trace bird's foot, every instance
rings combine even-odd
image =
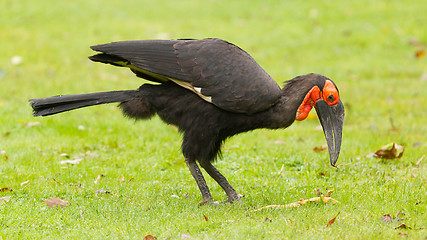
[[[238,195],[232,197],[228,197],[227,200],[221,201],[214,201],[213,204],[216,205],[222,204],[225,203],[244,202],[240,199],[246,196],[241,194],[236,194]]]
[[[245,195],[241,194],[237,194],[237,195],[232,197],[228,197],[228,199],[226,201],[231,203],[236,202],[242,202],[241,198],[245,197]]]
[[[213,199],[205,199],[199,203],[199,207],[200,206],[207,204],[211,204],[216,205],[227,203],[242,202],[244,202],[240,199],[246,196],[238,193],[235,197],[228,197],[227,200],[221,201],[213,201]]]

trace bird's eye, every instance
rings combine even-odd
[[[332,94],[328,96],[327,99],[331,104],[334,100],[335,100],[333,95]]]

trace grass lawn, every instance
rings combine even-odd
[[[342,1],[231,1],[227,0],[85,1],[77,0],[57,1],[1,0],[0,5],[0,220],[0,239],[143,239],[147,234],[162,239],[398,239],[405,237],[424,240],[427,236],[427,57],[423,56],[427,43],[427,5],[424,0]],[[27,99],[54,95],[138,88],[145,81],[136,77],[128,70],[91,62],[86,57],[92,54],[89,46],[118,40],[195,38],[221,37],[248,51],[278,83],[306,73],[315,72],[330,77],[338,85],[346,110],[342,149],[338,169],[330,167],[327,151],[316,152],[312,149],[326,144],[315,113],[285,130],[259,130],[235,136],[225,143],[223,158],[215,163],[239,193],[246,195],[242,203],[199,206],[201,195],[183,160],[180,150],[181,137],[174,127],[163,124],[157,116],[149,121],[135,121],[124,118],[114,104],[88,108],[44,118],[33,118]],[[311,204],[293,208],[255,210],[268,205],[289,203],[316,196],[316,190],[336,189],[332,195],[340,204]],[[383,160],[366,156],[392,141],[402,145],[406,148],[401,159]],[[49,208],[43,200],[55,197],[68,201],[70,205],[63,208]],[[226,196],[217,184],[209,178],[208,183],[215,200],[223,200]],[[61,164],[61,160],[82,160],[77,164]],[[97,189],[110,192],[97,194]],[[335,222],[326,226],[336,216]]]

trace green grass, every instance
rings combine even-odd
[[[415,164],[427,151],[427,80],[420,77],[427,72],[427,57],[415,58],[415,51],[427,49],[427,6],[423,0],[355,1],[205,1],[188,0],[176,1],[97,1],[1,0],[0,6],[0,152],[0,188],[13,188],[12,192],[0,192],[0,197],[11,196],[10,202],[0,204],[0,239],[82,239],[140,239],[149,234],[161,239],[181,239],[183,233],[199,239],[399,239],[402,232],[412,239],[427,238],[427,159]],[[319,124],[316,118],[293,124],[289,129],[276,131],[258,130],[233,137],[223,146],[224,158],[215,163],[239,193],[246,195],[243,203],[199,206],[201,195],[180,154],[180,136],[175,129],[164,124],[158,118],[136,122],[122,117],[120,111],[113,105],[99,106],[44,118],[33,118],[27,99],[64,94],[138,88],[143,81],[127,70],[90,62],[87,57],[92,53],[88,46],[117,40],[171,38],[198,38],[217,37],[229,40],[246,50],[280,83],[298,75],[314,72],[326,75],[336,82],[347,111],[342,149],[338,164],[349,164],[336,169],[329,167],[327,152],[315,153],[312,149],[325,143],[323,133],[315,129]],[[273,204],[284,204],[314,197],[317,188],[324,190],[334,188],[333,197],[342,204],[318,204],[289,209],[270,209],[254,212],[258,208]],[[365,156],[392,141],[406,146],[402,159],[385,161]],[[72,204],[64,209],[49,209],[42,200],[55,196],[68,201]],[[225,196],[217,184],[207,179],[215,200],[224,200]],[[379,220],[386,214],[394,216],[400,211],[401,222],[384,223]],[[60,160],[84,158],[78,165],[61,165]],[[12,56],[22,56],[22,63],[17,65],[11,63]],[[112,192],[96,196],[94,191],[103,189]],[[337,219],[329,228],[325,224],[339,213]],[[394,229],[402,223],[414,229]],[[25,127],[29,122],[39,122],[41,126]],[[391,118],[400,131],[392,131]],[[99,174],[106,175],[98,183],[94,182]],[[278,139],[285,144],[275,144]]]

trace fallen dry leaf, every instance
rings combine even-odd
[[[404,151],[404,147],[395,143],[391,143],[382,147],[374,153],[374,157],[388,159],[393,159],[402,157]]]
[[[11,196],[6,196],[4,197],[0,197],[0,205],[4,203],[9,202],[11,198]]]
[[[351,162],[349,163],[348,163],[336,165],[337,168],[345,166],[352,164]]]
[[[209,203],[209,201],[208,200],[204,200],[200,202],[199,205],[200,206],[202,206]]]
[[[402,217],[406,214],[401,212],[403,211],[398,211],[398,214],[397,212],[396,217],[391,216],[390,214],[386,214],[381,217],[380,220],[381,222],[386,223],[391,223],[396,221],[398,221],[396,222],[405,220],[404,218],[400,218],[402,215]]]
[[[425,51],[423,50],[418,50],[417,52],[416,50],[415,57],[419,59],[425,56]]]
[[[41,123],[39,122],[29,122],[24,126],[27,128],[36,127],[41,126]]]
[[[77,158],[79,159],[69,160],[64,160],[59,162],[59,164],[78,164],[84,159],[82,158]]]
[[[47,204],[47,206],[51,208],[58,207],[65,207],[70,205],[68,201],[60,199],[61,198],[52,197],[49,199],[42,200]]]
[[[406,214],[404,213],[403,213],[400,209],[396,215],[397,220],[400,221],[405,219],[398,218],[402,215],[403,216]]]
[[[193,239],[193,237],[191,235],[187,234],[182,234],[181,237],[181,239]]]
[[[398,235],[404,237],[408,237],[409,235],[405,233],[400,232],[399,234],[398,232]]]
[[[103,174],[99,174],[94,182],[95,183],[97,184],[101,179],[101,178],[105,176]]]
[[[150,235],[146,235],[144,238],[144,240],[157,240],[157,237]]]
[[[23,186],[29,183],[31,181],[28,180],[19,184],[22,186]]]
[[[110,194],[112,193],[106,190],[96,190],[95,193],[96,197],[98,194]]]
[[[286,206],[284,205],[269,205],[262,207],[258,209],[252,211],[254,212],[266,209],[273,208],[283,208]]]
[[[327,192],[325,196],[326,197],[330,197],[330,196],[334,191],[334,189],[332,189],[328,191]]]
[[[52,177],[53,181],[61,185],[63,185],[63,183],[56,180],[54,176],[53,179]]]
[[[398,226],[393,228],[396,229],[403,229],[418,230],[422,230],[425,228],[414,228],[410,227],[403,223]]]
[[[320,197],[316,197],[308,199],[309,200],[301,199],[300,201],[292,203],[285,205],[285,207],[297,207],[301,205],[304,205],[311,202],[320,202],[327,203],[329,202],[338,203],[340,202],[330,197],[331,193],[335,190],[331,189],[333,190],[329,190],[325,196],[323,196],[323,193]]]
[[[132,181],[134,178],[133,177],[129,179],[128,182],[128,183]]]
[[[22,63],[23,59],[23,57],[16,55],[17,56],[13,56],[10,60],[10,63],[13,65],[18,65]]]
[[[416,165],[419,165],[424,158],[425,156],[424,154],[416,163]]]
[[[81,189],[81,184],[69,183],[67,184],[70,186],[77,186],[80,191]]]
[[[317,147],[317,146],[313,148],[313,151],[317,152],[321,152],[327,149],[328,146],[326,145],[322,145],[321,147]]]
[[[203,214],[203,216],[206,222],[208,222],[209,221],[206,215]]]
[[[325,196],[321,195],[320,197],[316,197],[308,199],[309,200],[302,199],[297,202],[290,203],[285,205],[270,205],[262,207],[253,211],[254,212],[259,211],[264,209],[273,208],[291,208],[298,207],[302,205],[305,205],[309,203],[317,202],[321,202],[325,203],[325,204],[329,202],[336,203],[340,203],[340,202],[330,197],[331,193],[335,190],[331,189],[333,190],[329,190]]]
[[[383,215],[380,220],[381,222],[385,223],[389,223],[393,222],[393,218],[394,219],[390,214],[385,214],[387,215]]]
[[[282,140],[276,140],[274,143],[277,145],[286,145],[286,142]]]
[[[9,192],[13,191],[11,188],[7,187],[2,187],[4,188],[0,188],[0,192],[4,192],[11,191]]]
[[[408,227],[403,223],[398,226],[394,228],[396,229],[413,229],[409,227]]]
[[[338,214],[332,219],[327,223],[326,227],[329,227],[333,224],[340,213],[339,211]]]

